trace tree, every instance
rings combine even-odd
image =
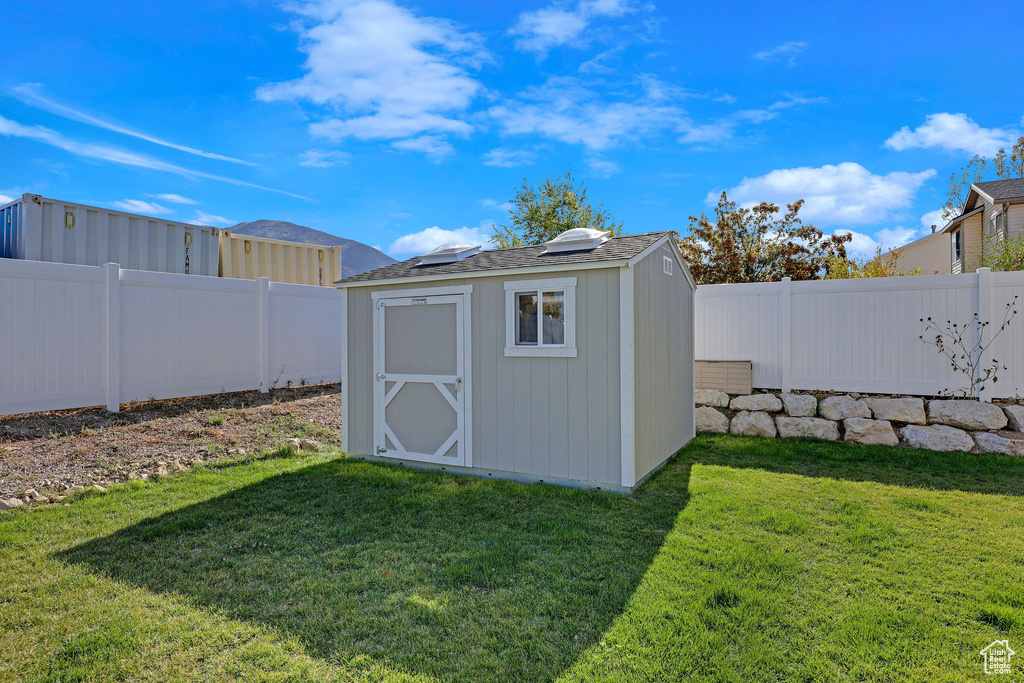
[[[896,248],[884,253],[882,247],[878,245],[874,257],[860,259],[852,258],[848,259],[837,256],[830,257],[827,264],[825,279],[846,279],[902,276],[906,274],[899,271],[898,265],[903,253],[901,249]],[[920,274],[920,267],[909,274],[914,275]]]
[[[979,258],[979,267],[988,267],[995,271],[1019,271],[1024,270],[1024,228],[1018,234],[1001,239],[984,231],[982,235],[982,249]]]
[[[1008,155],[1004,148],[1000,148],[991,161],[980,155],[975,155],[963,168],[951,174],[947,190],[946,202],[942,210],[942,220],[949,221],[959,215],[966,201],[971,185],[989,178],[994,174],[997,179],[1004,179],[1024,177],[1024,134],[1017,141]]]
[[[491,241],[496,247],[503,248],[542,244],[567,230],[578,228],[589,228],[611,232],[613,237],[622,233],[622,222],[616,224],[602,204],[595,207],[587,201],[587,189],[582,182],[576,187],[570,170],[563,176],[549,176],[537,189],[528,184],[525,176],[521,187],[516,190],[510,213],[511,225],[495,226]]]
[[[722,191],[713,222],[703,213],[698,217],[690,216],[690,233],[678,243],[695,279],[700,284],[708,284],[777,281],[787,276],[795,280],[817,279],[824,273],[830,258],[846,258],[845,243],[852,239],[851,235],[824,235],[821,230],[801,222],[797,215],[804,202],[800,200],[787,206],[787,212],[780,218],[774,217],[780,210],[776,204],[762,203],[752,208],[738,208]]]

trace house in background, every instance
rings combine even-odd
[[[1024,177],[976,183],[972,185],[961,213],[947,224],[940,233],[949,235],[950,250],[948,260],[950,270],[942,272],[962,273],[973,272],[982,265],[983,254],[987,246],[1024,232]],[[927,273],[929,269],[922,268],[922,272]]]
[[[932,233],[915,241],[899,247],[901,256],[895,267],[899,274],[906,275],[921,274],[925,275],[938,274],[948,274],[952,273],[950,260],[951,248],[951,242],[949,234],[943,231],[936,231],[936,226],[932,225]]]

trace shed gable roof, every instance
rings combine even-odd
[[[620,260],[627,260],[637,255],[670,232],[664,231],[635,235],[614,237],[594,249],[568,252],[545,253],[546,246],[540,245],[482,251],[461,261],[434,265],[421,264],[419,256],[341,280],[338,284],[343,285],[370,281],[444,275],[456,276],[475,273],[485,274],[489,271],[499,271],[520,268],[552,267]]]

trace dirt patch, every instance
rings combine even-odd
[[[276,389],[266,394],[250,391],[195,398],[128,404],[117,414],[99,408],[59,411],[0,417],[0,499],[21,497],[28,488],[57,494],[74,485],[107,485],[120,481],[151,476],[162,466],[172,469],[201,462],[261,453],[280,445],[285,438],[312,438],[322,444],[341,445],[341,397],[339,384]]]

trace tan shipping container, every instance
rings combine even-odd
[[[274,282],[332,287],[334,282],[341,279],[341,247],[292,242],[232,233],[222,229],[220,237],[220,262],[219,273],[220,277],[252,280],[265,276]]]

